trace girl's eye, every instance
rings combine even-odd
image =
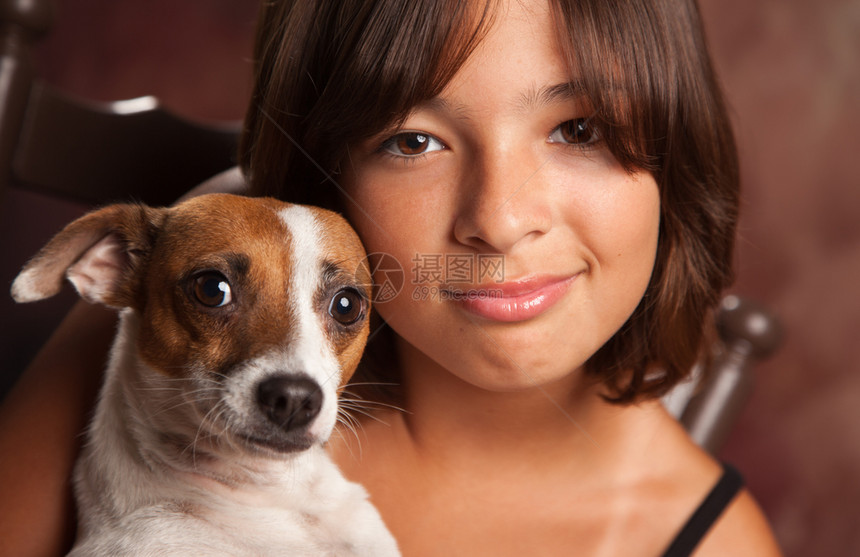
[[[549,143],[557,143],[577,145],[587,145],[596,142],[599,138],[599,134],[592,124],[590,118],[579,118],[566,121],[553,130],[548,139]]]
[[[405,157],[413,157],[444,149],[446,147],[438,139],[428,134],[419,132],[402,132],[390,138],[383,143],[382,148],[389,153],[396,156]]]
[[[194,278],[192,291],[195,298],[198,302],[207,307],[222,307],[231,303],[233,299],[230,284],[224,276],[216,272],[206,272]]]

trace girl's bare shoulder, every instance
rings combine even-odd
[[[748,491],[744,489],[733,500],[702,541],[694,556],[703,557],[731,555],[741,557],[778,557],[782,554],[766,518],[760,507]]]
[[[655,467],[651,481],[644,482],[643,496],[639,500],[643,504],[637,507],[642,513],[642,523],[653,529],[660,525],[674,529],[674,533],[663,540],[664,545],[670,543],[688,520],[715,488],[725,472],[724,465],[693,442],[678,422],[656,404],[653,409],[654,431],[649,448]],[[724,556],[780,556],[781,554],[765,515],[748,490],[743,485],[705,532],[694,553],[695,557]],[[648,510],[658,504],[664,510],[661,514]]]
[[[766,517],[754,498],[746,488],[742,487],[705,534],[694,553],[695,557],[705,557],[730,555],[742,557],[747,556],[765,557],[780,556],[781,552]],[[672,473],[681,487],[689,494],[695,494],[700,504],[715,486],[723,472],[723,466],[712,456],[697,446],[678,425],[675,433],[670,436],[669,451],[673,455],[674,469]],[[691,499],[686,498],[689,515],[696,510],[696,506],[690,506]]]

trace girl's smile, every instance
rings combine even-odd
[[[534,276],[526,279],[498,284],[492,284],[463,290],[455,289],[441,291],[457,303],[465,310],[477,317],[490,321],[509,322],[523,321],[537,317],[550,309],[565,295],[579,274],[562,277]]]

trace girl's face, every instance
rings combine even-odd
[[[343,182],[350,199],[346,212],[371,253],[385,253],[397,259],[404,271],[404,287],[392,300],[376,303],[376,309],[400,337],[401,351],[478,387],[500,391],[531,387],[567,377],[581,366],[624,324],[639,302],[650,279],[658,241],[659,197],[657,185],[650,173],[627,173],[607,150],[589,120],[593,110],[576,92],[576,76],[568,73],[558,50],[548,7],[541,2],[504,2],[486,37],[438,98],[415,108],[401,128],[351,148]],[[386,279],[380,274],[374,278],[379,285]]]

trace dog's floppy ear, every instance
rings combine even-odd
[[[68,278],[83,299],[93,303],[97,302],[113,307],[126,307],[129,303],[128,280],[150,249],[166,213],[166,209],[154,209],[143,205],[117,204],[90,213],[70,223],[47,244],[22,270],[13,283],[11,293],[16,302],[29,302],[51,297],[60,291],[64,276]]]

